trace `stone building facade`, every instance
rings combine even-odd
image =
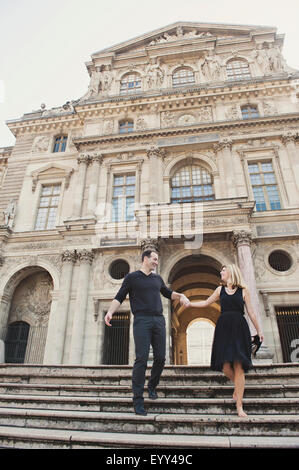
[[[132,364],[134,359],[131,312],[127,298],[114,318],[114,329],[105,327],[103,318],[126,273],[140,268],[142,250],[150,246],[159,251],[159,272],[168,285],[194,299],[205,299],[219,284],[222,264],[238,263],[251,292],[252,302],[263,326],[266,341],[259,353],[260,360],[278,362],[298,361],[299,331],[299,140],[298,72],[287,64],[281,52],[284,39],[275,28],[179,22],[93,54],[86,64],[91,81],[84,96],[53,109],[41,108],[6,123],[16,138],[14,147],[0,148],[0,337],[5,343],[5,361],[52,364]],[[207,364],[215,324],[221,310],[217,302],[206,309],[184,309],[162,297],[167,327],[167,364]]]

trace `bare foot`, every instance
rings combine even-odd
[[[242,407],[238,408],[237,407],[238,416],[242,418],[247,418],[248,416],[244,411]]]
[[[237,401],[235,400],[237,400],[237,396],[236,391],[234,391],[233,396],[233,400]]]

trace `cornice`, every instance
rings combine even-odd
[[[115,143],[117,142],[122,143],[137,141],[140,139],[158,137],[180,136],[192,134],[197,135],[202,133],[232,131],[238,129],[249,129],[276,124],[281,124],[286,125],[292,123],[299,123],[299,112],[290,114],[261,117],[248,120],[225,121],[207,122],[186,127],[187,126],[168,128],[147,130],[136,132],[132,132],[125,134],[115,134],[100,136],[99,135],[73,138],[73,142],[78,151],[82,149],[82,147],[97,144]],[[281,135],[281,130],[277,130],[277,135]],[[243,140],[243,137],[237,140]]]
[[[134,95],[117,95],[98,100],[93,100],[73,103],[73,112],[43,115],[41,109],[35,113],[29,113],[18,119],[5,121],[14,135],[30,133],[61,131],[65,132],[69,129],[83,126],[86,119],[98,118],[110,116],[113,112],[118,113],[122,111],[133,111],[151,110],[155,112],[167,110],[173,106],[177,109],[192,106],[204,105],[232,99],[236,94],[240,98],[255,99],[262,93],[262,99],[273,98],[274,93],[280,94],[286,90],[290,92],[294,87],[292,79],[299,78],[299,73],[295,73],[290,76],[282,75],[274,77],[264,77],[235,82],[220,82],[212,85],[204,84],[191,87],[163,89],[155,92],[142,93]]]

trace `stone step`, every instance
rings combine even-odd
[[[6,394],[0,396],[1,409],[9,408],[53,410],[103,412],[128,413],[133,411],[132,398],[112,397],[73,397],[26,395],[10,395]],[[161,398],[153,401],[145,397],[145,407],[150,413],[179,414],[235,414],[235,402],[231,397],[230,399],[200,398],[185,399],[179,398]],[[275,415],[286,414],[296,414],[299,407],[299,398],[245,398],[243,402],[244,408],[247,413],[254,414],[270,414]]]
[[[211,436],[256,436],[297,437],[299,442],[299,415],[251,415],[247,418],[240,418],[235,414],[228,415],[208,414],[164,414],[150,413],[146,416],[138,416],[133,413],[52,410],[43,410],[8,408],[0,408],[0,426],[10,426],[26,428],[33,428],[88,431],[111,433],[147,434],[174,435]]]
[[[13,365],[10,367],[6,364],[0,366],[0,383],[10,382],[25,383],[74,384],[115,385],[130,385],[132,378],[132,366],[101,366],[93,367],[49,366],[35,366]],[[213,372],[207,367],[193,366],[166,366],[163,372],[160,383],[162,385],[190,385],[225,384],[227,380],[222,373]],[[299,383],[299,364],[290,363],[292,364],[275,364],[272,368],[269,366],[255,366],[246,376],[247,383],[264,384]],[[150,375],[150,368],[147,369],[147,379]]]
[[[117,397],[132,397],[132,389],[131,385],[92,385],[84,384],[80,385],[64,384],[50,384],[5,382],[0,384],[0,394],[24,394],[49,396],[71,396],[78,397],[82,396]],[[183,385],[179,386],[169,385],[159,385],[157,389],[160,398],[231,398],[234,390],[233,385],[211,385],[207,386],[203,385]],[[264,384],[246,384],[244,397],[250,398],[254,397],[261,398],[267,397],[272,398],[278,397],[293,398],[299,397],[299,383],[297,384]],[[225,383],[229,384],[228,379]]]
[[[193,462],[192,450],[201,449],[214,449],[229,448],[242,449],[246,448],[295,449],[299,449],[299,441],[298,437],[280,437],[273,436],[269,437],[263,436],[221,436],[177,435],[113,433],[109,432],[105,433],[100,432],[71,430],[46,429],[22,427],[12,427],[0,426],[0,447],[4,448],[27,449],[153,449],[151,455],[156,455],[156,449],[190,449],[190,456],[188,462]],[[152,461],[152,465],[157,463],[157,459]],[[109,456],[113,457],[113,452],[109,452]],[[142,455],[142,460],[149,457]],[[136,456],[137,459],[139,454],[131,454]]]

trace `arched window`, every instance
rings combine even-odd
[[[119,133],[126,133],[133,132],[134,130],[134,125],[133,120],[124,120],[119,122]]]
[[[53,152],[64,152],[66,148],[67,140],[67,136],[63,135],[62,135],[55,137]]]
[[[13,323],[8,326],[8,328],[5,340],[5,363],[24,363],[29,332],[30,326],[27,322],[19,321]]]
[[[256,105],[249,105],[249,104],[241,107],[242,117],[244,119],[250,119],[259,117],[259,113],[258,108]]]
[[[233,59],[228,62],[226,66],[228,80],[232,80],[233,81],[237,80],[250,79],[251,77],[249,66],[246,60],[238,59]]]
[[[171,181],[171,203],[177,203],[194,202],[211,200],[215,200],[212,178],[211,174],[204,168],[198,165],[189,165],[191,166],[186,166],[178,170],[173,177]]]
[[[177,70],[175,72],[172,77],[172,83],[173,87],[178,87],[193,84],[195,83],[195,79],[193,70],[190,68],[185,67]]]
[[[140,91],[141,89],[141,78],[139,74],[135,73],[128,73],[122,77],[120,84],[120,94],[125,94],[133,92]]]

